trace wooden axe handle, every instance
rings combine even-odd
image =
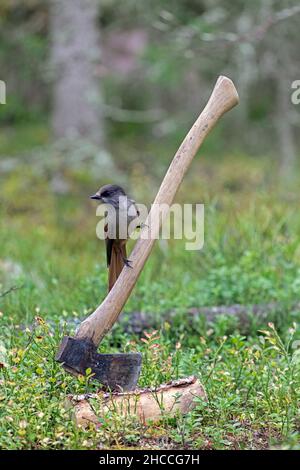
[[[132,268],[125,266],[113,287],[104,300],[90,316],[81,323],[76,334],[76,338],[89,338],[97,346],[116,321],[138,278],[151,251],[160,229],[163,217],[160,217],[158,205],[163,204],[171,205],[182,180],[191,162],[203,141],[222,115],[238,104],[239,96],[233,83],[228,77],[220,76],[217,81],[207,104],[187,135],[175,155],[164,178],[153,205],[130,257]],[[150,238],[145,235],[151,230],[152,237]]]

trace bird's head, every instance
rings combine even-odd
[[[94,195],[90,196],[91,199],[98,200],[100,203],[109,204],[118,199],[122,196],[126,196],[125,192],[120,186],[111,184],[107,184],[107,185],[101,187]]]

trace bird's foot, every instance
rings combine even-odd
[[[123,261],[125,265],[126,266],[130,268],[132,268],[132,264],[131,266],[132,261],[126,258],[123,258]]]
[[[143,228],[148,227],[150,226],[146,225],[148,224],[143,223],[139,224],[137,227],[136,225],[136,229],[142,230]]]

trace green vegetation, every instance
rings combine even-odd
[[[211,139],[194,163],[177,197],[180,202],[205,202],[205,246],[201,252],[186,252],[182,241],[173,240],[167,245],[158,243],[123,313],[129,325],[132,312],[143,312],[156,317],[158,333],[146,328],[149,338],[124,331],[118,324],[100,346],[102,351],[140,350],[143,354],[144,364],[139,385],[154,385],[193,373],[200,378],[208,393],[208,402],[199,400],[194,411],[176,419],[163,418],[159,425],[143,427],[130,420],[125,421],[112,414],[100,421],[98,427],[84,430],[75,427],[70,411],[64,407],[66,395],[96,389],[97,385],[88,378],[75,378],[66,374],[53,358],[63,333],[72,333],[77,322],[93,310],[106,294],[106,270],[103,244],[95,236],[96,217],[95,208],[88,196],[102,181],[84,166],[52,168],[47,157],[47,131],[40,125],[30,133],[16,128],[13,139],[0,138],[0,154],[16,155],[8,160],[17,164],[1,171],[0,270],[1,278],[0,293],[18,287],[0,298],[1,341],[0,346],[0,447],[5,449],[76,448],[166,448],[241,449],[278,447],[299,449],[300,359],[298,341],[300,268],[298,199],[293,192],[280,184],[277,168],[268,157],[253,158],[245,155],[222,155],[218,158],[213,156]],[[124,183],[136,200],[150,203],[176,144],[170,150],[170,142],[147,143],[143,158],[139,158],[138,146],[124,139],[111,149],[114,155],[127,156],[128,180]],[[264,321],[251,317],[248,325],[240,324],[234,317],[219,316],[213,324],[203,318],[187,321],[186,311],[191,307],[240,304],[248,305],[278,302],[278,309]],[[167,311],[175,311],[174,320],[166,321]],[[17,157],[20,147],[26,150],[26,157]],[[154,155],[160,155],[160,162],[153,162]],[[37,148],[41,156],[38,162],[35,158]]]

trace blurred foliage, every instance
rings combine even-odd
[[[239,303],[250,304],[277,301],[291,304],[297,300],[299,281],[299,244],[300,220],[296,215],[298,200],[291,185],[288,189],[277,176],[277,166],[268,156],[255,159],[238,153],[214,157],[205,150],[200,159],[193,162],[193,169],[187,175],[177,196],[177,202],[205,203],[205,246],[201,252],[189,252],[184,249],[185,241],[171,240],[166,243],[158,243],[127,306],[128,311],[164,312],[177,307],[180,311],[190,307]],[[9,158],[0,174],[1,194],[1,233],[3,290],[10,287],[14,280],[10,275],[10,268],[21,275],[19,282],[24,288],[4,299],[7,308],[20,318],[31,320],[33,314],[32,305],[38,304],[50,318],[63,310],[84,312],[93,308],[106,291],[106,272],[103,244],[94,236],[97,219],[94,206],[87,196],[108,179],[107,175],[91,171],[88,164],[85,170],[79,155],[70,167],[68,153],[65,161],[63,146],[52,147],[51,157],[43,152],[29,153],[21,160],[16,157]],[[141,162],[133,164],[127,174],[125,187],[136,200],[150,205],[164,171],[149,172],[155,155],[161,155],[159,142],[149,145],[149,161],[145,165]],[[39,128],[31,132],[33,145],[39,146],[45,135]],[[117,142],[115,153],[125,159],[128,152],[128,144]],[[166,147],[162,153],[165,169],[171,153]],[[12,151],[23,135],[17,133],[11,143]],[[131,160],[138,161],[138,150],[131,146]],[[2,138],[2,144],[8,153],[12,153],[6,140]],[[95,160],[92,167],[96,168]]]
[[[17,0],[3,0],[0,7],[0,59],[1,69],[3,74],[1,78],[5,80],[7,87],[7,93],[9,97],[7,104],[1,111],[0,122],[9,124],[41,119],[48,110],[49,93],[47,89],[48,85],[46,78],[47,58],[49,39],[47,35],[47,1],[29,0],[25,2]]]
[[[279,114],[290,124],[295,139],[297,134],[295,126],[299,115],[297,107],[290,104],[290,86],[299,69],[299,55],[297,49],[297,37],[299,26],[299,11],[278,19],[276,13],[292,11],[296,4],[290,1],[257,0],[253,2],[208,0],[187,0],[180,2],[174,0],[145,2],[106,0],[99,2],[99,27],[101,31],[103,56],[99,79],[104,90],[107,119],[110,124],[110,140],[123,136],[160,138],[165,135],[175,138],[184,132],[202,107],[217,76],[222,73],[233,78],[242,96],[240,107],[226,119],[219,137],[221,146],[227,148],[232,145],[242,148],[245,144],[250,151],[283,153],[276,140]],[[10,1],[1,2],[0,56],[1,78],[7,82],[8,96],[7,105],[1,108],[0,121],[7,124],[46,120],[50,110],[52,72],[49,62],[50,33],[49,16],[49,2],[44,0]],[[156,108],[163,113],[160,119],[148,122],[138,118],[119,120],[110,108],[146,111]],[[284,72],[288,118],[284,115],[277,98],[279,78],[278,69]],[[136,30],[145,34],[145,44],[139,49],[130,34]],[[106,58],[114,56],[114,60],[133,61],[131,69],[125,72],[117,68],[121,65]],[[239,131],[238,140],[235,131]]]

